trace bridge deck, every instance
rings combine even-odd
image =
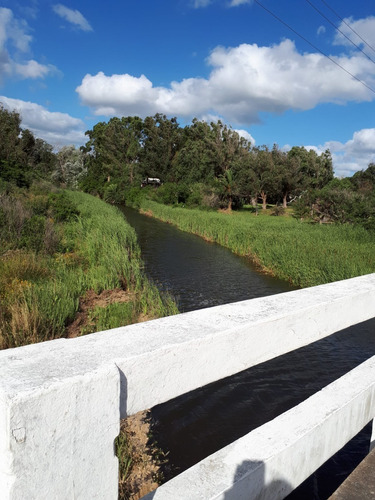
[[[346,480],[342,484],[335,493],[331,496],[329,500],[375,500],[375,449],[373,449],[371,453],[365,457],[365,458]]]

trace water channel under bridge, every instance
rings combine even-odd
[[[254,367],[195,391],[152,409],[153,433],[158,444],[168,456],[168,462],[165,467],[164,476],[169,479],[235,440],[298,404],[353,368],[375,354],[375,331],[373,323],[357,326]],[[180,231],[173,226],[156,220],[128,208],[123,208],[126,218],[136,230],[148,276],[163,290],[168,290],[178,299],[181,312],[289,291],[293,289],[288,283],[260,273],[249,259],[237,256],[228,250],[216,244],[208,243],[200,237]],[[291,495],[291,499],[314,500],[327,498],[367,453],[370,426],[363,431],[339,453],[333,457],[298,489]]]

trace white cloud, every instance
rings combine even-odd
[[[5,8],[0,8],[0,47],[4,47],[4,46],[8,40],[16,49],[22,52],[28,52],[30,43],[32,41],[32,37],[27,33],[28,27],[26,22],[22,20],[18,20],[14,18],[12,10]]]
[[[337,103],[341,104],[352,101],[370,101],[374,95],[364,86],[344,72],[321,54],[311,53],[300,54],[291,40],[284,40],[280,44],[267,47],[245,44],[232,48],[217,47],[211,53],[206,62],[213,68],[208,78],[187,78],[177,82],[171,82],[170,87],[157,87],[144,75],[137,77],[127,74],[106,76],[102,71],[95,75],[87,74],[83,79],[81,85],[76,89],[83,104],[91,107],[97,115],[149,115],[157,112],[188,118],[212,114],[222,116],[224,120],[233,123],[248,125],[259,122],[259,112],[281,113],[289,109],[300,110],[312,109],[320,103]],[[360,53],[349,56],[334,57],[336,61],[369,85],[375,86],[375,66]]]
[[[22,59],[21,55],[29,53],[32,38],[28,33],[28,27],[26,21],[15,19],[12,11],[7,8],[0,8],[0,81],[6,77],[17,77],[22,79],[29,78],[43,78],[51,73],[56,72],[56,68],[51,65],[43,65],[32,59]]]
[[[255,139],[253,137],[250,133],[245,130],[241,129],[235,129],[235,133],[236,131],[240,137],[242,137],[251,143],[251,146],[254,146],[256,143]]]
[[[231,0],[229,6],[232,7],[238,6],[244,4],[248,4],[252,3],[252,0]]]
[[[325,26],[321,25],[321,27],[320,25],[317,31],[317,34],[318,36],[325,33],[326,31],[326,30]]]
[[[319,155],[327,149],[331,150],[334,169],[336,177],[345,177],[350,176],[357,171],[366,169],[371,162],[375,162],[375,128],[370,129],[364,129],[354,132],[353,138],[344,143],[337,141],[327,141],[324,145],[314,146],[304,146],[308,149],[314,149]]]
[[[15,110],[19,113],[22,121],[21,126],[29,129],[38,137],[57,147],[67,144],[72,144],[81,145],[86,141],[84,133],[85,129],[85,125],[82,120],[72,117],[66,113],[56,112],[52,112],[40,105],[35,103],[9,98],[4,96],[0,96],[0,101],[6,109],[11,111]]]
[[[14,73],[23,78],[33,78],[31,79],[39,78],[43,78],[50,73],[57,72],[56,68],[52,65],[43,65],[34,60],[30,60],[24,64],[14,63],[13,65]]]
[[[80,29],[84,31],[92,31],[93,29],[90,24],[84,16],[77,10],[73,10],[61,4],[57,4],[52,7],[55,13],[70,23],[74,25]]]
[[[329,149],[332,155],[334,171],[336,177],[349,177],[358,171],[367,169],[370,162],[375,162],[375,128],[363,129],[354,132],[352,138],[346,142],[333,141],[328,141],[321,145],[303,145],[308,150],[314,150],[318,155],[322,154],[325,150]],[[292,146],[287,144],[280,149],[283,151],[289,151]]]
[[[375,47],[375,16],[370,16],[364,19],[354,20],[351,18],[347,18],[340,24],[339,29],[357,45],[359,46],[373,58],[373,54],[363,40],[365,40],[370,46]],[[353,48],[353,45],[340,33],[336,32],[334,40],[335,45],[349,46]],[[353,29],[357,33],[352,33]],[[348,26],[349,25],[352,29],[352,31]]]

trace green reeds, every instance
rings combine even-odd
[[[175,303],[169,296],[161,296],[155,286],[149,283],[143,272],[135,233],[117,209],[87,194],[76,192],[66,192],[66,195],[77,208],[80,215],[67,222],[57,224],[61,240],[60,251],[52,255],[25,249],[8,252],[0,260],[0,348],[15,347],[26,344],[57,338],[65,335],[67,326],[74,318],[79,308],[80,299],[89,289],[99,294],[104,290],[119,289],[129,294],[128,304],[110,304],[107,310],[97,308],[96,312],[92,313],[89,328],[83,328],[82,333],[121,326],[143,320],[178,313]]]

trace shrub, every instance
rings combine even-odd
[[[47,216],[49,207],[49,200],[48,196],[39,194],[39,195],[34,196],[30,196],[27,205],[30,209],[34,215],[36,215]]]
[[[26,208],[20,199],[10,195],[2,194],[0,197],[0,239],[4,240],[4,244],[9,248],[17,246],[26,220],[31,216],[30,210]]]
[[[42,216],[34,215],[29,219],[25,220],[22,230],[21,235],[19,246],[33,251],[40,252],[44,246],[44,239],[46,219]]]
[[[72,202],[68,198],[63,192],[58,194],[51,194],[49,197],[49,201],[53,217],[55,221],[62,222],[66,222],[71,220],[78,216],[80,212]]]
[[[135,208],[139,208],[141,204],[141,202],[147,195],[150,191],[150,189],[146,187],[144,188],[136,187],[132,187],[130,188],[129,188],[124,191],[124,195],[125,203]]]
[[[285,214],[285,208],[279,205],[275,205],[271,210],[271,215],[274,216],[281,216]]]

